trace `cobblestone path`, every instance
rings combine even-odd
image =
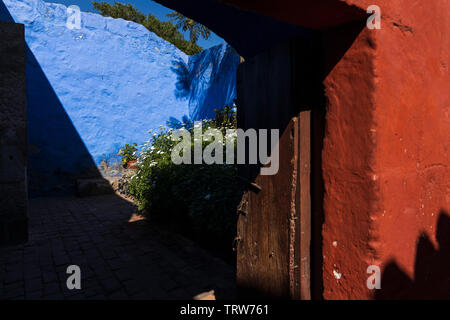
[[[29,209],[29,240],[27,244],[0,248],[0,299],[190,299],[203,292],[214,290],[217,299],[227,299],[235,297],[235,273],[232,267],[180,236],[163,231],[136,216],[136,209],[132,203],[116,195],[83,198],[43,198],[30,200]],[[81,289],[68,290],[66,284],[67,278],[71,275],[66,273],[68,265],[78,265],[81,269]]]

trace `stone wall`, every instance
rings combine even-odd
[[[26,129],[26,99],[24,26],[19,24],[0,22],[0,244],[8,244],[19,243],[27,240],[27,202],[26,169],[27,140]]]

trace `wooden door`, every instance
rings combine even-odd
[[[259,165],[240,165],[239,174],[244,186],[244,195],[240,204],[237,231],[237,282],[240,298],[277,298],[310,299],[310,238],[311,234],[310,169],[310,111],[308,107],[308,84],[307,77],[310,72],[307,59],[311,54],[308,40],[292,40],[242,63],[238,71],[238,127],[244,129],[278,129],[280,137],[278,144],[279,148],[279,172],[274,175],[261,175]]]

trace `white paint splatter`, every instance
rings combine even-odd
[[[342,277],[342,274],[338,272],[336,271],[338,270],[333,270],[334,277],[338,280]]]

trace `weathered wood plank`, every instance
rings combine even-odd
[[[238,223],[238,238],[237,277],[238,285],[245,296],[259,296],[273,298],[299,298],[299,280],[295,285],[295,269],[298,264],[295,260],[299,257],[293,252],[298,244],[298,207],[296,201],[297,186],[298,148],[298,130],[297,117],[293,117],[295,109],[292,90],[292,46],[289,42],[247,61],[240,66],[238,76],[238,126],[244,129],[280,129],[279,151],[279,172],[272,176],[259,175],[260,168],[256,166],[243,166],[239,170],[239,174],[261,186],[261,191],[248,190],[248,214],[240,217]]]
[[[298,194],[299,198],[298,205],[299,209],[300,231],[299,237],[300,247],[299,267],[300,275],[300,298],[303,300],[311,300],[310,275],[310,263],[311,229],[311,193],[310,184],[311,166],[311,111],[301,111],[299,117],[299,177],[299,189]]]
[[[312,66],[308,65],[312,52],[308,42],[293,40],[270,50],[241,64],[238,73],[238,126],[243,129],[280,129],[279,152],[279,172],[271,176],[263,176],[259,174],[260,167],[253,165],[242,165],[239,169],[239,176],[260,186],[260,191],[248,187],[244,197],[245,201],[246,215],[240,215],[238,226],[237,282],[242,296],[249,297],[311,299],[311,273],[310,269],[311,229],[311,89],[314,85],[310,77]]]

